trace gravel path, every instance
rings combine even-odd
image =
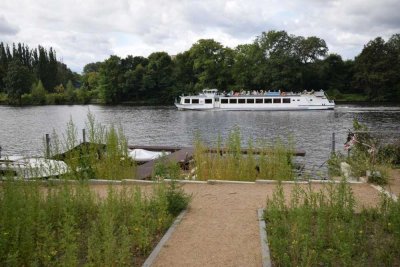
[[[186,192],[193,194],[193,198],[187,214],[170,239],[161,251],[154,265],[155,266],[261,266],[261,253],[257,215],[257,209],[265,206],[267,196],[271,196],[276,185],[266,184],[219,184],[215,185],[203,184],[188,184],[183,187]],[[364,206],[376,205],[378,199],[378,192],[367,184],[351,185],[356,198]],[[293,185],[284,185],[285,194],[290,194]],[[317,184],[312,187],[317,190],[321,188],[321,184]]]

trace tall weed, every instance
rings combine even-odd
[[[171,208],[171,196],[185,198],[185,193],[169,188],[162,184],[156,186],[152,194],[148,196],[144,195],[139,188],[131,188],[125,187],[119,190],[110,187],[106,197],[102,199],[93,192],[86,183],[71,185],[44,186],[39,182],[4,181],[0,186],[0,266],[57,266],[61,265],[72,266],[82,265],[93,266],[140,265],[151,250],[156,239],[167,229],[178,212],[186,207],[188,202],[179,207],[179,211],[175,207]]]
[[[291,143],[288,145],[283,144],[279,139],[274,142],[272,146],[263,141],[256,141],[257,148],[255,148],[253,139],[249,139],[247,143],[247,148],[245,154],[242,144],[242,139],[239,128],[234,128],[229,135],[225,143],[219,136],[217,140],[217,147],[213,150],[202,143],[200,138],[196,138],[195,146],[194,161],[195,175],[197,180],[206,180],[210,179],[227,180],[252,181],[259,179],[290,180],[294,180],[294,175],[292,163],[292,155],[293,151]]]
[[[359,213],[355,213],[355,200],[350,186],[343,182],[339,184],[329,184],[320,191],[313,191],[311,186],[305,188],[298,186],[294,187],[290,197],[285,196],[282,186],[278,185],[272,198],[268,199],[265,214],[267,226],[268,239],[274,266],[398,266],[400,262],[400,204],[382,196],[382,203],[376,208],[365,208]]]

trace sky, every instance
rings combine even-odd
[[[123,57],[129,55],[146,57],[153,52],[165,51],[171,55],[186,51],[199,39],[213,39],[225,46],[233,48],[239,44],[250,43],[264,31],[275,30],[283,30],[298,36],[316,36],[325,40],[331,53],[338,53],[345,59],[352,59],[360,53],[365,44],[379,36],[387,40],[392,35],[400,32],[400,0],[247,0],[241,1],[201,0],[0,0],[0,41],[10,44],[21,42],[32,48],[38,45],[55,48],[58,60],[63,62],[74,71],[80,72],[87,63],[102,61],[112,55]]]

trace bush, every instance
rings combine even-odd
[[[8,95],[5,93],[0,92],[0,104],[8,104]]]
[[[168,161],[165,157],[160,157],[162,158],[158,159],[155,165],[153,173],[153,179],[156,180],[171,179],[170,183],[167,188],[165,195],[168,203],[168,211],[175,216],[176,216],[183,210],[187,207],[190,201],[191,197],[186,194],[181,187],[177,184],[176,179],[180,179],[180,168],[177,162]]]
[[[174,216],[177,216],[180,212],[187,208],[188,205],[191,199],[191,196],[187,195],[179,185],[173,180],[170,184],[167,189],[166,196],[168,204],[168,212]]]
[[[21,100],[20,104],[23,105],[32,105],[33,101],[31,94],[24,94],[21,96]]]

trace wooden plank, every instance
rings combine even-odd
[[[175,152],[179,150],[186,149],[194,149],[191,147],[184,147],[186,148],[171,146],[150,146],[136,145],[127,146],[130,148],[128,149],[143,149],[151,151],[162,151]],[[293,152],[293,156],[300,156],[304,157],[306,153],[304,150],[297,150]],[[217,153],[217,149],[215,148],[209,148],[211,149],[207,149],[207,151],[213,153]],[[255,154],[259,154],[263,151],[259,149],[253,149],[253,153]],[[242,150],[241,148],[241,153],[246,154],[248,153],[249,149],[243,148]],[[219,150],[223,152],[223,153],[227,152],[227,148],[222,148]]]
[[[306,153],[305,151],[301,150],[296,150],[298,151],[293,151],[292,155],[295,156],[300,156],[304,157]],[[211,148],[206,150],[206,151],[212,153],[216,153],[218,152],[216,148]],[[253,149],[253,154],[259,154],[263,152],[263,150],[259,149]],[[241,149],[241,153],[244,154],[248,154],[249,150],[250,149]],[[229,150],[225,148],[222,148],[218,151],[221,151],[223,153],[227,153]]]

